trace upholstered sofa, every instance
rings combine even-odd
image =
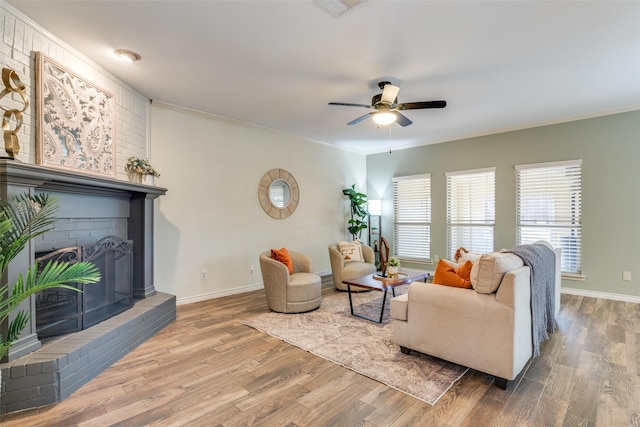
[[[366,275],[375,273],[377,269],[375,265],[375,255],[372,248],[364,244],[360,244],[363,261],[352,261],[346,260],[340,250],[338,243],[333,243],[328,246],[329,255],[330,259],[333,281],[335,288],[342,291],[347,291],[347,285],[342,283],[345,280],[351,279]],[[352,287],[352,290],[363,290],[360,288]]]
[[[493,269],[488,278],[490,283],[474,283],[475,289],[465,289],[430,283],[411,283],[406,294],[391,299],[391,315],[393,319],[394,340],[406,355],[413,350],[459,364],[496,377],[496,386],[505,389],[509,380],[515,379],[532,357],[532,329],[530,267],[526,266],[518,256],[512,253],[484,254],[482,260],[493,263]],[[560,251],[555,249],[555,276],[550,276],[554,287],[555,305],[552,316],[558,315],[560,299]],[[471,282],[474,282],[474,273],[478,276],[477,260],[471,272]]]

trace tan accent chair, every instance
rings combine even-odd
[[[337,243],[333,243],[328,246],[334,285],[336,289],[343,291],[347,291],[347,285],[343,283],[343,280],[353,279],[365,275],[375,273],[377,270],[375,264],[375,256],[372,248],[363,244],[361,245],[364,262],[354,261],[344,262]],[[364,291],[365,289],[351,286],[351,291]]]
[[[284,313],[299,313],[317,309],[321,303],[321,277],[312,273],[312,263],[309,257],[299,252],[287,251],[293,263],[294,274],[290,274],[285,264],[271,258],[271,251],[261,253],[259,258],[264,287],[269,308],[274,311]]]

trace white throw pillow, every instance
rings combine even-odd
[[[360,243],[350,242],[343,241],[338,243],[340,253],[342,257],[345,262],[353,262],[357,261],[360,262],[364,262],[364,259]]]
[[[464,264],[466,261],[470,261],[474,264],[480,256],[480,254],[473,253],[468,251],[465,248],[461,247],[456,250],[456,254],[454,256],[455,262],[460,265]],[[455,259],[456,255],[459,258]]]
[[[471,272],[471,283],[476,292],[486,294],[491,294],[497,290],[506,272],[522,267],[524,264],[521,258],[514,254],[510,253],[500,253],[496,252],[494,253],[484,254],[480,255],[476,262],[474,262]]]
[[[480,254],[473,253],[469,252],[470,253],[462,252],[461,255],[460,259],[458,260],[458,264],[463,264],[467,261],[472,261],[470,262],[474,263],[479,259],[480,255]]]

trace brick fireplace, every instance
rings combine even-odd
[[[72,393],[141,343],[175,320],[175,296],[157,292],[153,283],[153,200],[167,192],[164,188],[119,181],[95,176],[0,159],[0,197],[5,199],[24,192],[37,193],[54,192],[60,206],[54,230],[32,241],[24,251],[11,262],[4,279],[11,283],[34,262],[37,254],[54,252],[62,248],[81,247],[105,240],[123,242],[130,247],[129,259],[133,304],[131,308],[117,311],[114,316],[84,330],[51,338],[39,337],[36,312],[36,296],[25,302],[20,308],[32,312],[31,322],[0,366],[2,373],[0,414],[59,402]],[[0,324],[0,330],[6,330],[7,324]]]

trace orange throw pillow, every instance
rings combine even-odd
[[[271,258],[276,260],[282,263],[288,268],[289,274],[293,274],[293,263],[286,248],[283,247],[279,250],[275,249],[271,249]]]
[[[473,262],[469,260],[467,260],[464,264],[460,265],[455,271],[457,275],[461,277],[463,280],[471,282],[470,281],[470,276],[471,270],[473,266]]]
[[[434,274],[433,283],[434,284],[470,289],[472,287],[470,279],[470,274],[473,263],[471,261],[467,261],[456,269],[449,264],[444,260],[440,259],[438,263]]]

